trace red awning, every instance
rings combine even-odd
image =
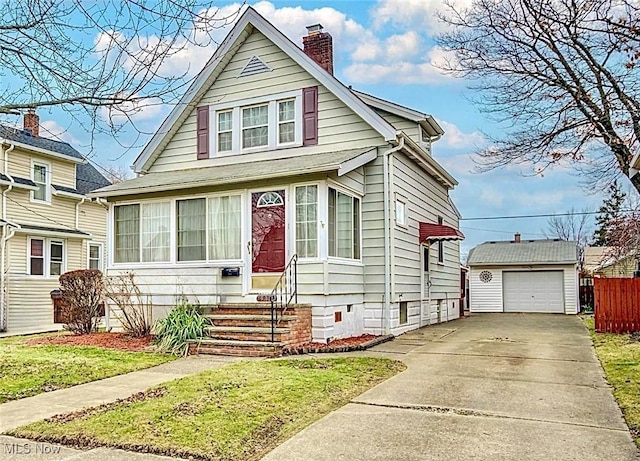
[[[462,240],[465,238],[462,232],[450,226],[442,225],[420,222],[419,231],[420,242],[446,240]]]

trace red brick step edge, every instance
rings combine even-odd
[[[379,336],[360,344],[348,345],[336,345],[332,347],[331,343],[327,344],[317,343],[310,343],[294,346],[285,346],[282,351],[283,355],[298,355],[312,353],[326,353],[347,352],[365,350],[372,347],[392,340],[395,336],[390,334],[390,335]]]

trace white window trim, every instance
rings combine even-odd
[[[99,266],[98,270],[105,272],[104,271],[104,243],[96,241],[87,241],[86,248],[87,253],[86,264],[86,268],[90,270],[90,250],[91,246],[99,246]]]
[[[219,157],[302,146],[302,89],[265,96],[235,101],[231,103],[219,104],[210,106],[210,133],[209,137],[210,149],[213,157]],[[242,109],[268,104],[268,145],[248,148],[242,148]],[[279,143],[278,130],[279,125],[278,112],[278,101],[295,100],[295,141],[288,143]],[[218,127],[217,113],[232,111],[232,151],[218,151],[217,145]]]
[[[194,261],[177,261],[177,204],[178,200],[201,199],[206,199],[207,221],[209,207],[208,202],[209,198],[237,195],[241,196],[241,229],[246,229],[246,207],[245,202],[246,190],[231,190],[203,195],[186,195],[169,199],[139,200],[131,200],[114,203],[109,209],[108,230],[109,237],[107,244],[108,252],[107,269],[146,268],[165,268],[169,265],[184,267],[226,267],[232,265],[242,265],[244,260],[244,246],[241,244],[241,258],[226,260],[209,260],[209,229],[207,225],[206,240],[206,251],[207,259]],[[144,262],[115,262],[115,207],[126,205],[140,205],[164,202],[169,202],[171,210],[170,217],[170,257],[168,261]],[[139,251],[142,252],[142,246]]]
[[[327,222],[326,243],[326,248],[327,260],[330,262],[337,262],[344,264],[362,265],[362,212],[363,214],[362,205],[362,195],[334,182],[327,182],[326,191],[326,200],[325,202]],[[329,218],[328,214],[329,196],[329,187],[344,194],[358,199],[360,204],[359,217],[359,240],[360,252],[359,250],[360,258],[347,258],[329,255],[330,248],[329,247]]]
[[[234,151],[233,147],[234,127],[235,127],[234,123],[233,110],[221,110],[214,114],[215,118],[214,120],[215,126],[215,144],[217,149],[218,135],[224,133],[231,133],[232,139],[232,146],[230,150],[221,151],[222,154],[226,154]],[[226,113],[229,112],[232,114],[231,123],[231,130],[225,130],[219,131],[219,124],[218,115],[221,113]]]
[[[301,257],[298,254],[299,260],[306,262],[317,262],[323,260],[323,251],[326,252],[322,243],[326,238],[323,232],[324,223],[322,218],[327,213],[323,213],[321,206],[327,207],[327,202],[325,197],[323,197],[323,193],[326,188],[323,188],[321,183],[317,182],[307,182],[303,183],[296,183],[291,185],[291,190],[289,194],[291,206],[291,241],[292,254],[297,254],[297,235],[296,206],[297,208],[296,191],[296,187],[313,186],[317,186],[316,219],[317,228],[316,233],[317,240],[316,257]]]
[[[397,226],[404,228],[408,228],[408,220],[407,211],[408,213],[407,200],[402,196],[396,193],[395,202],[395,207],[394,211],[395,215],[395,222]],[[403,219],[402,221],[398,219],[398,206],[402,204],[403,210]]]
[[[34,203],[51,205],[51,195],[52,174],[51,165],[49,162],[38,160],[33,160],[32,158],[31,162],[30,179],[35,182],[34,168],[37,166],[46,167],[45,182],[45,200],[39,200],[34,197],[36,191],[30,191],[30,202]]]
[[[50,247],[51,243],[58,243],[62,245],[62,257],[61,274],[64,274],[67,270],[67,247],[66,240],[62,239],[42,237],[38,236],[31,236],[27,238],[26,267],[26,272],[29,277],[38,278],[50,278],[57,279],[60,275],[51,275],[51,252]],[[43,240],[43,275],[31,274],[31,244],[32,240]]]

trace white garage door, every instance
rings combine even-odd
[[[503,271],[503,299],[505,312],[563,313],[564,313],[564,271],[533,271],[529,272]]]

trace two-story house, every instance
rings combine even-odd
[[[50,292],[58,287],[58,276],[67,271],[86,268],[103,269],[105,254],[107,206],[87,196],[88,192],[110,184],[77,150],[67,143],[41,137],[38,114],[31,110],[24,115],[24,130],[0,125],[0,176],[1,206],[0,273],[0,331],[15,333],[44,331],[58,329],[62,325],[54,323],[54,313]]]
[[[252,8],[248,8],[134,163],[137,178],[96,191],[94,195],[110,201],[108,272],[133,271],[144,290],[153,296],[155,316],[162,315],[182,295],[203,304],[254,302],[271,291],[288,262],[297,257],[297,302],[312,304],[313,339],[319,341],[368,333],[399,333],[431,323],[459,317],[460,280],[458,213],[448,194],[457,182],[432,156],[432,145],[444,132],[432,116],[351,89],[333,77],[333,48],[331,36],[319,25],[311,27],[300,49]]]

